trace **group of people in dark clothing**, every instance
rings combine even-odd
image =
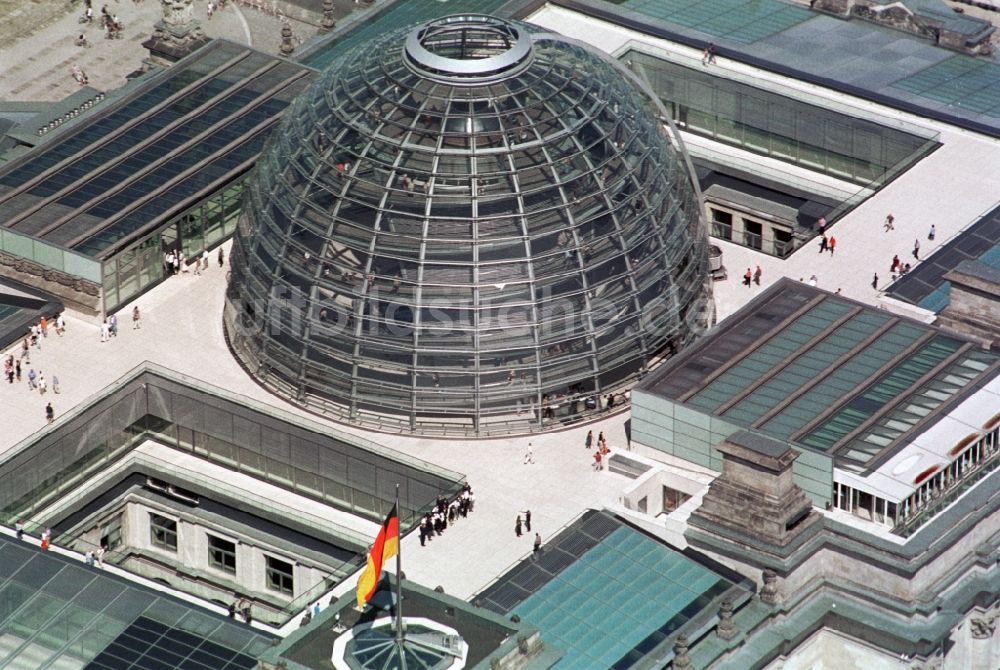
[[[432,511],[424,515],[419,524],[419,537],[421,546],[435,537],[442,535],[444,530],[451,525],[460,517],[466,517],[474,508],[475,498],[470,484],[465,483],[460,494],[450,501],[444,496],[438,496],[436,503]]]

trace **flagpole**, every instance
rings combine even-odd
[[[402,656],[403,650],[403,622],[401,608],[402,604],[401,587],[401,550],[402,540],[401,533],[397,530],[396,572],[397,576],[396,583],[396,642],[398,651]],[[400,528],[399,487],[396,483],[396,499],[397,523],[397,529]]]

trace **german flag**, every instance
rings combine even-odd
[[[399,531],[397,505],[394,504],[392,509],[384,521],[367,558],[367,565],[358,582],[357,589],[357,602],[359,607],[363,607],[371,598],[374,594],[383,569],[384,562],[395,556],[398,551]]]

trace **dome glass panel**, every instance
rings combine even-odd
[[[608,412],[606,396],[627,390],[642,373],[695,337],[711,316],[706,234],[690,164],[657,120],[655,104],[623,68],[591,48],[522,24],[483,16],[454,16],[388,34],[345,55],[291,106],[258,162],[235,238],[226,312],[227,335],[235,355],[263,385],[314,411],[380,430],[463,436],[536,432]]]

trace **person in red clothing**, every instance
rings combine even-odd
[[[831,236],[829,240],[828,247],[831,254],[832,255],[833,255],[835,250],[836,244],[836,238],[832,236]]]

